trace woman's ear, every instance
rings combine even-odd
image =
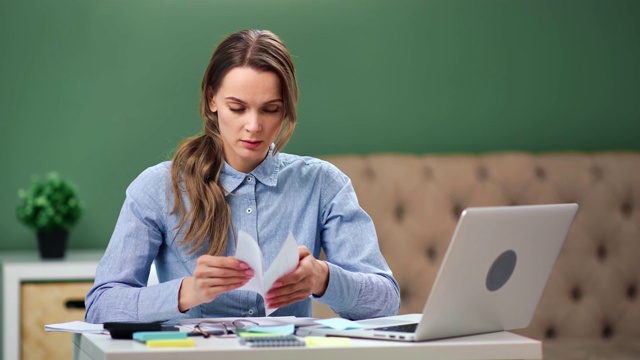
[[[208,104],[210,111],[214,113],[217,112],[217,106],[214,100],[214,95],[212,89],[209,87],[207,90],[206,95],[208,100]]]

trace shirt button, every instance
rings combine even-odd
[[[247,182],[251,182],[252,180],[252,178],[251,177],[247,177],[246,180]]]
[[[249,215],[250,214],[252,213],[252,209],[251,208],[247,208],[246,211]]]
[[[254,313],[253,309],[249,309],[248,312],[249,315],[253,315]]]

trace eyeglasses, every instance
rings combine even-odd
[[[196,324],[191,332],[191,334],[203,336],[205,338],[212,336],[222,336],[240,332],[254,325],[260,325],[254,321],[248,320],[220,321],[215,321],[207,320]]]

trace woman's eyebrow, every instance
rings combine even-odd
[[[237,102],[242,104],[246,104],[247,103],[242,100],[235,97],[229,96],[224,98],[227,100],[231,100],[229,101]]]
[[[225,99],[231,101],[246,105],[247,104],[246,102],[242,100],[232,96],[227,96],[229,97],[225,97]],[[283,100],[279,98],[275,99],[273,99],[266,102],[263,104],[268,104],[280,102],[281,104],[283,101]]]

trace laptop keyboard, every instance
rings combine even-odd
[[[375,328],[375,330],[387,331],[402,332],[412,333],[415,332],[418,324],[416,323],[412,323],[414,324],[409,324],[393,326]]]

